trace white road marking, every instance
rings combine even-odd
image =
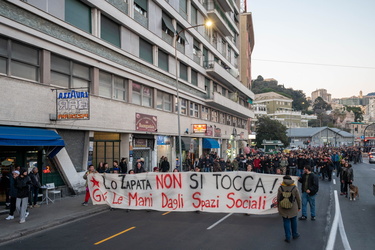
[[[329,235],[328,242],[326,248],[326,250],[333,250],[336,238],[337,230],[339,228],[342,241],[345,250],[351,250],[351,248],[347,238],[342,219],[340,207],[337,192],[337,190],[334,190],[335,206],[335,214],[334,219],[332,223],[331,230]]]
[[[227,218],[233,214],[231,213],[227,215],[215,223],[206,229],[209,230],[211,229],[223,221]]]
[[[333,180],[333,184],[336,185],[336,182],[334,178]]]

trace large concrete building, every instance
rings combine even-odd
[[[239,150],[248,133],[248,122],[254,115],[250,105],[255,96],[249,89],[248,79],[239,80],[240,44],[240,1],[224,0],[213,1],[191,0],[129,0],[125,1],[109,0],[2,0],[0,6],[0,161],[2,170],[9,170],[12,165],[37,166],[42,170],[42,183],[53,182],[57,185],[67,187],[75,192],[82,190],[82,176],[88,164],[97,165],[101,162],[108,162],[111,167],[114,160],[128,158],[128,169],[133,168],[136,159],[144,158],[147,171],[158,165],[161,156],[167,156],[173,168],[177,165],[176,158],[179,154],[178,135],[182,135],[182,161],[189,157],[193,159],[207,152],[214,151],[225,158],[228,145]],[[253,31],[248,29],[244,46],[253,46]],[[209,18],[215,23],[210,29],[202,25]],[[178,126],[178,95],[180,99],[180,126]],[[172,42],[177,38],[177,46]]]
[[[256,116],[266,115],[273,119],[280,121],[284,125],[288,128],[308,127],[308,120],[318,119],[313,115],[305,115],[300,111],[293,111],[292,105],[293,99],[289,98],[277,93],[273,92],[268,92],[266,93],[256,94],[254,104],[254,111]]]
[[[331,99],[331,94],[328,93],[326,89],[318,89],[314,91],[311,94],[311,98],[313,102],[314,102],[316,98],[321,97],[325,102],[330,103],[332,98]]]

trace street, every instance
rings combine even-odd
[[[111,248],[128,249],[132,248],[139,249],[293,249],[325,249],[330,236],[331,224],[335,215],[335,207],[334,190],[338,191],[338,198],[341,210],[344,228],[351,249],[372,249],[375,244],[375,240],[372,236],[375,219],[374,210],[375,198],[372,193],[372,186],[375,175],[375,165],[368,164],[365,158],[364,163],[354,165],[355,183],[359,188],[361,197],[356,201],[350,201],[340,195],[339,181],[334,177],[332,182],[320,181],[320,190],[317,197],[317,221],[306,220],[298,222],[298,230],[302,237],[289,243],[284,242],[284,234],[281,217],[277,215],[257,215],[210,213],[144,211],[108,210],[90,217],[25,237],[1,246],[1,249],[106,249]],[[338,229],[335,242],[334,249],[344,249],[342,234]]]

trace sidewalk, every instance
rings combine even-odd
[[[5,220],[9,213],[4,213],[0,214],[0,243],[1,243],[37,232],[59,225],[92,215],[93,214],[108,210],[110,208],[106,205],[98,205],[94,206],[90,201],[88,206],[82,206],[81,204],[84,199],[84,195],[79,195],[75,196],[71,196],[65,197],[60,200],[55,201],[55,203],[44,204],[37,208],[28,209],[30,213],[25,223],[21,224],[19,222],[19,214],[15,211],[15,218],[12,220]]]

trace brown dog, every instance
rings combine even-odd
[[[349,185],[350,193],[350,197],[349,195],[350,200],[356,200],[357,197],[359,197],[358,188],[358,187],[352,184]]]

